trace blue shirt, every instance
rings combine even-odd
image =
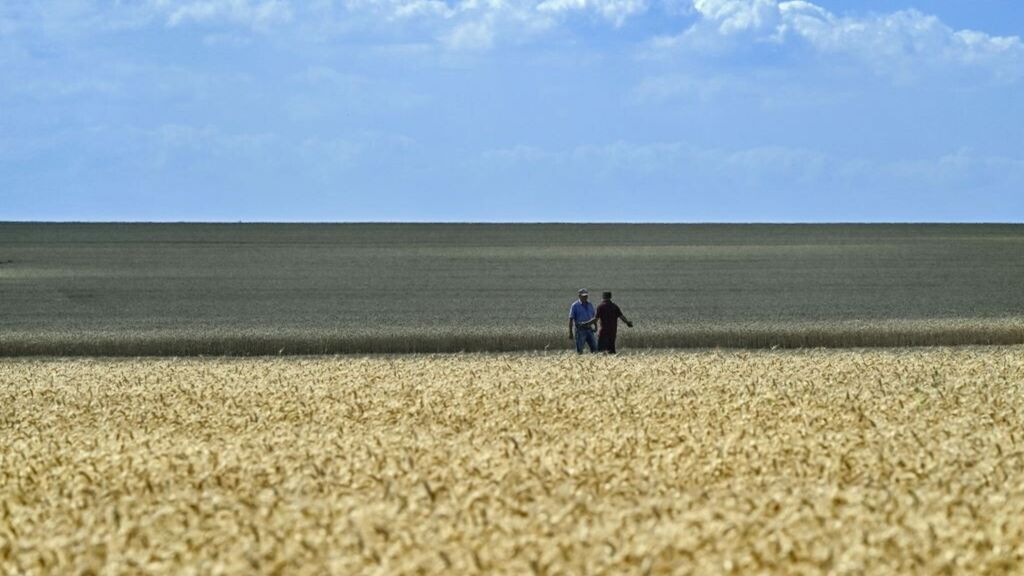
[[[593,304],[589,302],[585,303],[578,300],[571,305],[569,313],[569,318],[573,320],[576,325],[592,320],[595,316],[596,312]]]

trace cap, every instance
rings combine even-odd
[[[585,289],[581,289],[578,291],[578,295],[580,296],[584,296],[588,295],[588,291]]]
[[[606,300],[610,300],[612,297],[612,292],[608,291],[606,291],[602,293],[602,298]]]

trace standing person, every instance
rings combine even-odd
[[[588,293],[586,289],[579,289],[578,294],[578,300],[571,305],[569,313],[569,336],[571,340],[575,340],[576,349],[578,354],[582,354],[585,342],[591,353],[597,352],[597,341],[594,331],[596,320],[596,312],[593,304],[588,302]],[[572,332],[575,327],[575,336]]]
[[[603,292],[602,297],[602,302],[598,305],[595,315],[600,322],[600,329],[598,335],[598,350],[610,354],[616,354],[616,349],[617,323],[620,317],[628,327],[634,326],[624,315],[619,307],[611,301],[612,297],[612,292]]]

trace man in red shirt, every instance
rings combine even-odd
[[[600,329],[598,333],[598,351],[613,354],[617,353],[615,345],[616,340],[618,319],[621,318],[629,328],[634,325],[626,318],[619,307],[611,301],[612,296],[612,292],[603,292],[602,301],[598,306],[596,310],[596,317],[600,322]]]

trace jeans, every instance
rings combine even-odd
[[[597,351],[597,339],[593,330],[577,328],[575,338],[576,350],[578,354],[583,354],[584,341],[592,354]]]

